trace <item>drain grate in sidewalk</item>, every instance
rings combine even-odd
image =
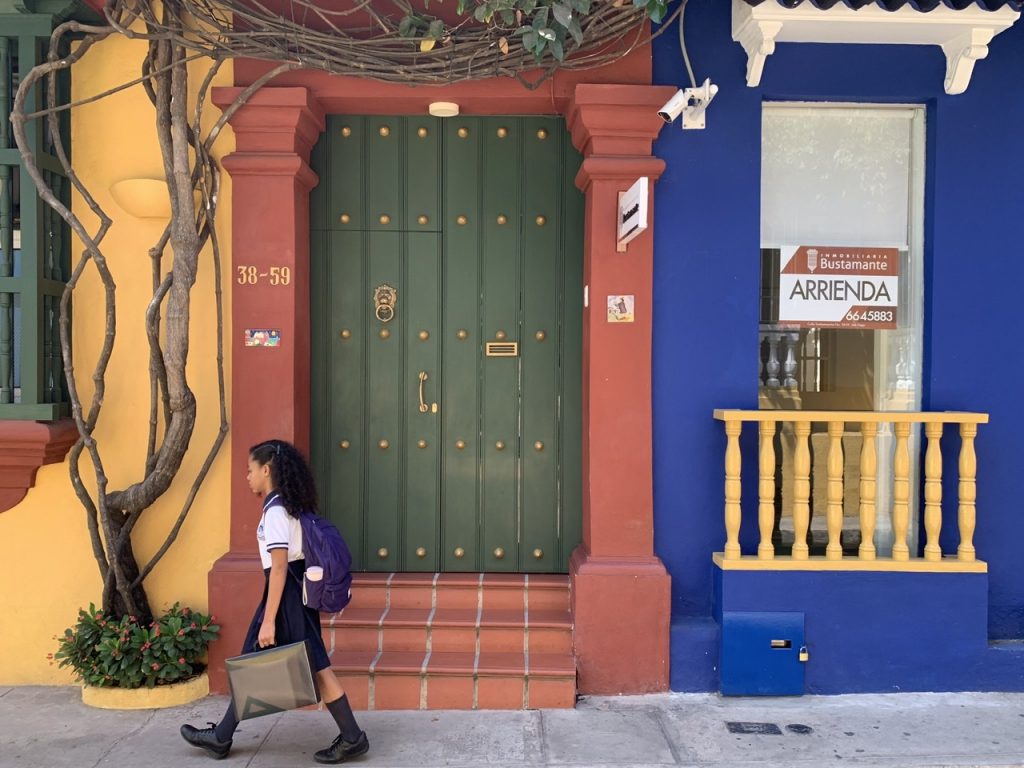
[[[730,733],[739,734],[766,735],[782,735],[782,731],[776,723],[758,722],[726,721],[727,728]]]

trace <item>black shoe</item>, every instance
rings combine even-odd
[[[218,740],[213,727],[199,729],[187,724],[180,727],[181,736],[190,744],[203,749],[212,757],[216,759],[222,759],[228,756],[232,745],[232,741],[222,742]]]
[[[314,754],[314,758],[318,763],[331,764],[341,763],[351,758],[365,754],[369,748],[368,738],[363,730],[355,742],[346,742],[340,734],[332,743],[331,746]]]

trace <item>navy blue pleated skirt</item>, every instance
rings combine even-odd
[[[299,560],[288,563],[289,569],[275,623],[275,643],[280,646],[302,641],[307,642],[314,670],[319,671],[330,667],[330,661],[322,639],[319,612],[304,605],[302,597],[302,581],[305,568],[305,560]],[[265,582],[263,595],[254,615],[241,650],[243,654],[262,650],[259,645],[259,633],[264,617],[269,584],[270,569],[264,569]]]

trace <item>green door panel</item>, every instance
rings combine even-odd
[[[480,136],[475,119],[443,122],[446,151],[444,171],[444,325],[442,348],[444,371],[442,405],[444,481],[442,490],[444,571],[469,571],[479,569],[479,438],[481,341],[479,296],[480,264]],[[467,128],[464,139],[458,136],[459,128]]]
[[[524,571],[550,571],[558,561],[557,537],[558,505],[557,463],[560,442],[558,432],[558,352],[560,340],[561,249],[559,240],[561,212],[561,185],[552,183],[552,177],[557,178],[563,154],[562,143],[565,131],[558,131],[558,121],[550,118],[524,119],[523,166],[525,170],[521,230],[523,263],[522,320],[521,354],[522,358],[522,524],[519,568]]]
[[[428,232],[411,232],[403,235],[406,247],[405,262],[406,271],[404,308],[399,304],[399,321],[405,320],[406,366],[402,381],[406,426],[405,455],[406,459],[403,564],[406,571],[435,571],[439,565],[438,544],[440,537],[439,415],[438,410],[442,379],[440,364],[440,282],[440,235]]]
[[[311,194],[312,456],[326,514],[339,524],[353,551],[354,567],[360,570],[566,572],[570,553],[580,540],[581,481],[582,197],[573,184],[580,162],[561,119],[496,117],[440,120],[423,116],[331,116],[310,161],[322,180]],[[397,291],[393,320],[384,321],[375,314],[374,291],[385,284]],[[488,343],[518,344],[512,354],[488,354]]]
[[[366,519],[368,558],[367,567],[372,570],[395,570],[400,567],[399,537],[402,496],[401,470],[404,445],[404,414],[400,406],[404,399],[408,376],[402,353],[407,342],[401,321],[382,322],[374,316],[372,302],[364,300],[363,305],[369,328],[366,338],[366,363],[367,385],[363,400],[367,419],[365,459],[367,478],[367,491],[364,504]],[[405,283],[402,279],[403,238],[400,232],[371,232],[367,233],[367,270],[370,286],[389,285],[397,290],[396,316],[401,317],[407,300]]]
[[[482,283],[483,343],[498,341],[519,342],[520,239],[519,235],[521,146],[520,120],[509,120],[507,125],[497,127],[494,120],[481,121],[483,149],[481,229],[482,237]],[[516,571],[518,562],[518,519],[519,393],[520,357],[491,357],[483,356],[481,445],[482,495],[482,568],[487,571]],[[500,127],[507,132],[503,138],[497,134]]]

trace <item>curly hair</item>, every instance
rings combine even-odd
[[[291,516],[298,518],[303,511],[316,511],[319,506],[318,497],[312,472],[304,456],[294,445],[285,441],[275,439],[262,442],[252,447],[249,452],[252,459],[261,465],[270,465],[271,479],[274,489],[280,494],[283,504]]]

